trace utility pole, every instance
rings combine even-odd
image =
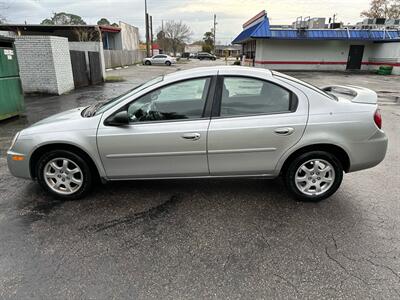
[[[216,42],[216,24],[217,26],[216,18],[216,14],[214,14],[213,32],[213,36],[214,54],[215,56]]]
[[[146,56],[148,57],[150,56],[149,39],[149,19],[147,11],[147,0],[145,0],[145,22],[146,40]]]
[[[150,16],[150,41],[151,49],[151,53],[152,57],[154,55],[153,48],[153,27],[152,16]]]

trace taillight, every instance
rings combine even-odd
[[[382,117],[379,109],[378,108],[375,112],[374,117],[374,121],[377,127],[380,129],[382,128]]]

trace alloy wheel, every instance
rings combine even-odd
[[[335,180],[335,172],[333,167],[328,161],[321,159],[311,159],[300,165],[296,172],[295,177],[295,182],[296,186],[300,192],[306,195],[312,196],[324,194],[326,192],[331,188]]]
[[[74,193],[82,187],[83,183],[83,173],[80,167],[76,163],[71,160],[67,158],[56,158],[49,161],[45,166],[43,170],[43,176],[48,187],[58,194],[69,195]]]

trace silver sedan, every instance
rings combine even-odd
[[[382,122],[378,108],[376,93],[365,88],[352,86],[330,86],[319,88],[280,73],[263,69],[233,66],[201,68],[178,72],[156,78],[110,101],[67,111],[45,119],[23,130],[16,135],[8,152],[8,165],[11,173],[18,177],[36,179],[45,190],[59,198],[76,199],[84,196],[89,192],[96,178],[103,181],[145,179],[248,177],[262,176],[268,178],[282,177],[289,191],[299,200],[316,201],[329,197],[339,188],[344,174],[373,167],[384,159],[387,148],[387,137],[381,128]]]
[[[176,59],[175,58],[168,55],[162,54],[158,54],[160,55],[155,55],[151,57],[148,57],[143,60],[143,64],[148,65],[156,64],[161,65],[165,65],[169,66],[176,63]]]

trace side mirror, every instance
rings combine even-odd
[[[129,124],[129,120],[128,113],[126,110],[123,110],[111,116],[105,121],[105,125],[114,126],[122,126],[127,125]]]

